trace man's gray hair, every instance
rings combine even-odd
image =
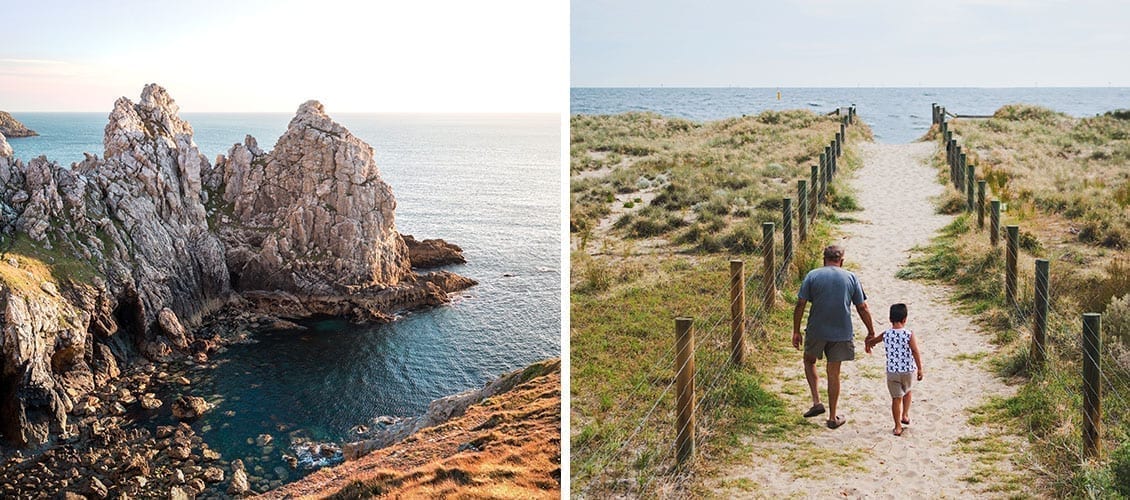
[[[823,252],[824,260],[831,261],[839,261],[843,259],[844,253],[844,249],[837,245],[830,245],[825,248]]]

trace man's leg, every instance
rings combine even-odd
[[[809,385],[813,406],[820,404],[820,398],[818,388],[818,377],[815,366],[817,359],[809,354],[805,354],[803,357],[805,374],[808,385]]]
[[[827,361],[827,368],[828,388],[829,408],[830,412],[829,416],[829,420],[834,420],[839,416],[837,412],[837,406],[840,389],[840,371],[841,361]]]

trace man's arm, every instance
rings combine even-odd
[[[875,332],[871,315],[869,309],[869,307],[865,301],[856,306],[858,315],[863,322],[868,332],[865,341],[873,339],[875,336]],[[872,348],[867,347],[865,342],[865,352],[870,353]]]
[[[804,313],[807,304],[806,300],[798,297],[793,316],[793,328],[792,343],[794,347],[799,350],[802,339],[800,331],[800,326]]]

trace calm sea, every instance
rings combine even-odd
[[[951,113],[973,115],[987,115],[1006,104],[1022,103],[1038,105],[1079,117],[1090,116],[1115,109],[1130,108],[1130,88],[690,88],[572,88],[570,110],[575,114],[613,114],[634,111],[645,111],[702,121],[759,113],[766,110],[807,109],[822,113],[833,111],[839,107],[855,104],[860,117],[873,129],[877,142],[902,143],[915,141],[927,131],[931,124],[931,103],[939,103]]]
[[[560,124],[558,115],[451,115],[333,114],[334,118],[373,147],[383,179],[390,184],[397,199],[396,222],[400,232],[422,238],[440,237],[462,246],[468,263],[447,268],[480,282],[449,305],[410,313],[390,324],[360,327],[333,320],[312,323],[309,333],[258,333],[255,343],[233,346],[215,358],[219,368],[200,375],[191,392],[220,402],[218,407],[194,425],[207,441],[229,458],[261,456],[262,450],[245,441],[265,432],[276,440],[268,462],[260,461],[271,478],[293,436],[321,441],[343,441],[351,427],[381,415],[412,416],[423,413],[431,400],[476,387],[505,372],[560,354]],[[18,113],[14,116],[42,136],[9,140],[18,157],[26,159],[42,154],[65,165],[81,159],[83,150],[102,154],[101,140],[107,114]],[[270,149],[292,116],[288,114],[182,114],[194,127],[196,143],[211,160],[250,132],[264,150]],[[293,480],[295,471],[282,471]]]

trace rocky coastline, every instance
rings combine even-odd
[[[263,152],[251,136],[211,163],[197,150],[190,125],[178,117],[179,107],[162,87],[150,83],[137,103],[123,97],[116,102],[106,125],[102,158],[92,154],[68,169],[40,156],[24,163],[0,137],[0,461],[0,496],[54,495],[65,491],[101,498],[222,496],[219,490],[235,495],[277,486],[287,472],[269,480],[256,473],[256,463],[228,462],[208,448],[187,424],[208,407],[194,394],[186,372],[209,369],[212,354],[260,329],[301,328],[296,321],[332,315],[360,322],[393,320],[397,311],[445,303],[451,294],[476,283],[448,271],[419,273],[433,261],[456,262],[463,258],[456,245],[429,246],[428,263],[418,260],[395,227],[393,191],[380,177],[371,148],[329,117],[315,100],[303,104],[271,152]],[[149,415],[171,411],[180,424],[149,429],[141,424]]]
[[[29,129],[22,123],[16,119],[9,113],[4,111],[0,111],[0,135],[9,138],[17,138],[37,136],[39,135],[36,131]],[[0,137],[0,141],[2,141],[3,137]]]

